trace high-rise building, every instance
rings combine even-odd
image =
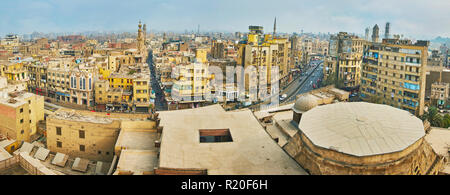
[[[246,68],[249,66],[254,66],[257,70],[257,75],[251,76],[247,74],[245,76],[245,91],[248,92],[253,90],[257,90],[259,94],[267,94],[271,88],[271,84],[279,80],[280,87],[286,84],[289,79],[290,65],[290,41],[286,38],[274,37],[270,34],[263,34],[263,26],[249,26],[249,33],[246,40],[240,41],[239,46],[237,65]],[[267,89],[263,89],[256,86],[250,86],[249,83],[258,84],[258,75],[267,75],[263,77],[259,77],[259,83],[267,83]],[[272,75],[272,71],[274,67],[278,68],[279,76]],[[251,96],[255,94],[247,94]],[[253,99],[257,97],[249,97]]]
[[[365,40],[368,41],[370,40],[369,36],[370,30],[371,29],[367,28],[365,30]]]
[[[385,37],[384,38],[386,39],[390,38],[390,24],[391,23],[387,22],[385,28]]]
[[[379,40],[379,28],[377,24],[373,27],[372,40],[372,42],[378,42]]]
[[[383,43],[369,43],[364,46],[364,53],[362,67],[361,88],[360,86],[361,98],[366,101],[386,104],[403,109],[420,116],[424,114],[424,107],[425,87],[427,60],[429,41],[418,41],[413,44],[410,40],[388,39],[383,39]]]

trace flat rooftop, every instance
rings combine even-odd
[[[136,150],[130,149],[132,150],[126,149],[128,150],[122,150],[120,156],[119,160],[117,165],[116,174],[121,171],[129,171],[133,172],[134,175],[138,175],[143,174],[146,172],[150,172],[153,174],[154,167],[155,168],[158,164],[157,151],[147,150]]]
[[[61,120],[66,120],[82,122],[88,122],[102,124],[109,124],[113,122],[113,119],[102,117],[97,116],[93,115],[87,115],[81,114],[75,111],[76,110],[71,111],[61,110],[62,109],[58,110],[53,114],[48,116],[48,118],[53,118]]]
[[[450,174],[450,129],[446,129],[442,128],[432,127],[431,131],[425,136],[425,140],[429,143],[435,152],[440,155],[445,157],[447,160],[446,165],[445,163],[444,168],[441,172],[448,174]]]
[[[34,94],[27,92],[23,91],[9,92],[6,96],[2,96],[7,92],[3,91],[0,91],[0,95],[3,95],[1,96],[0,97],[0,103],[15,108],[27,103],[29,103],[25,100],[33,96]]]
[[[119,135],[118,139],[115,146],[119,146],[124,147],[128,149],[151,150],[157,151],[156,150],[154,142],[158,137],[156,132],[146,131],[121,131]]]
[[[225,112],[220,105],[214,105],[199,108],[173,111],[168,111],[158,112],[161,119],[160,125],[164,127],[161,144],[159,167],[187,169],[193,168],[200,169],[207,169],[209,175],[300,175],[307,174],[266,132],[259,123],[250,110],[229,112]],[[200,143],[200,139],[199,130],[212,130],[214,129],[228,129],[232,138],[231,142]]]

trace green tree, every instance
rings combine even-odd
[[[449,128],[450,126],[450,116],[449,114],[445,114],[447,115],[443,115],[445,116],[443,117],[441,127],[445,128]]]
[[[326,79],[322,81],[322,86],[335,85],[336,88],[343,88],[345,87],[344,83],[344,79],[343,78],[339,78],[337,77],[337,73],[335,72],[331,74],[326,78]]]

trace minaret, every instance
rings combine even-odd
[[[137,44],[137,48],[140,53],[142,53],[144,47],[142,46],[144,46],[143,41],[144,41],[143,38],[142,25],[140,20],[139,22],[138,29]]]
[[[379,38],[379,28],[377,24],[373,27],[372,40],[372,42],[378,42]]]
[[[276,35],[276,18],[275,16],[274,22],[273,33],[273,37],[272,35],[273,39],[274,39]]]

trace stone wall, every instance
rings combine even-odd
[[[9,168],[15,165],[19,162],[19,157],[16,155],[12,157],[4,160],[0,161],[0,170],[8,169]]]

